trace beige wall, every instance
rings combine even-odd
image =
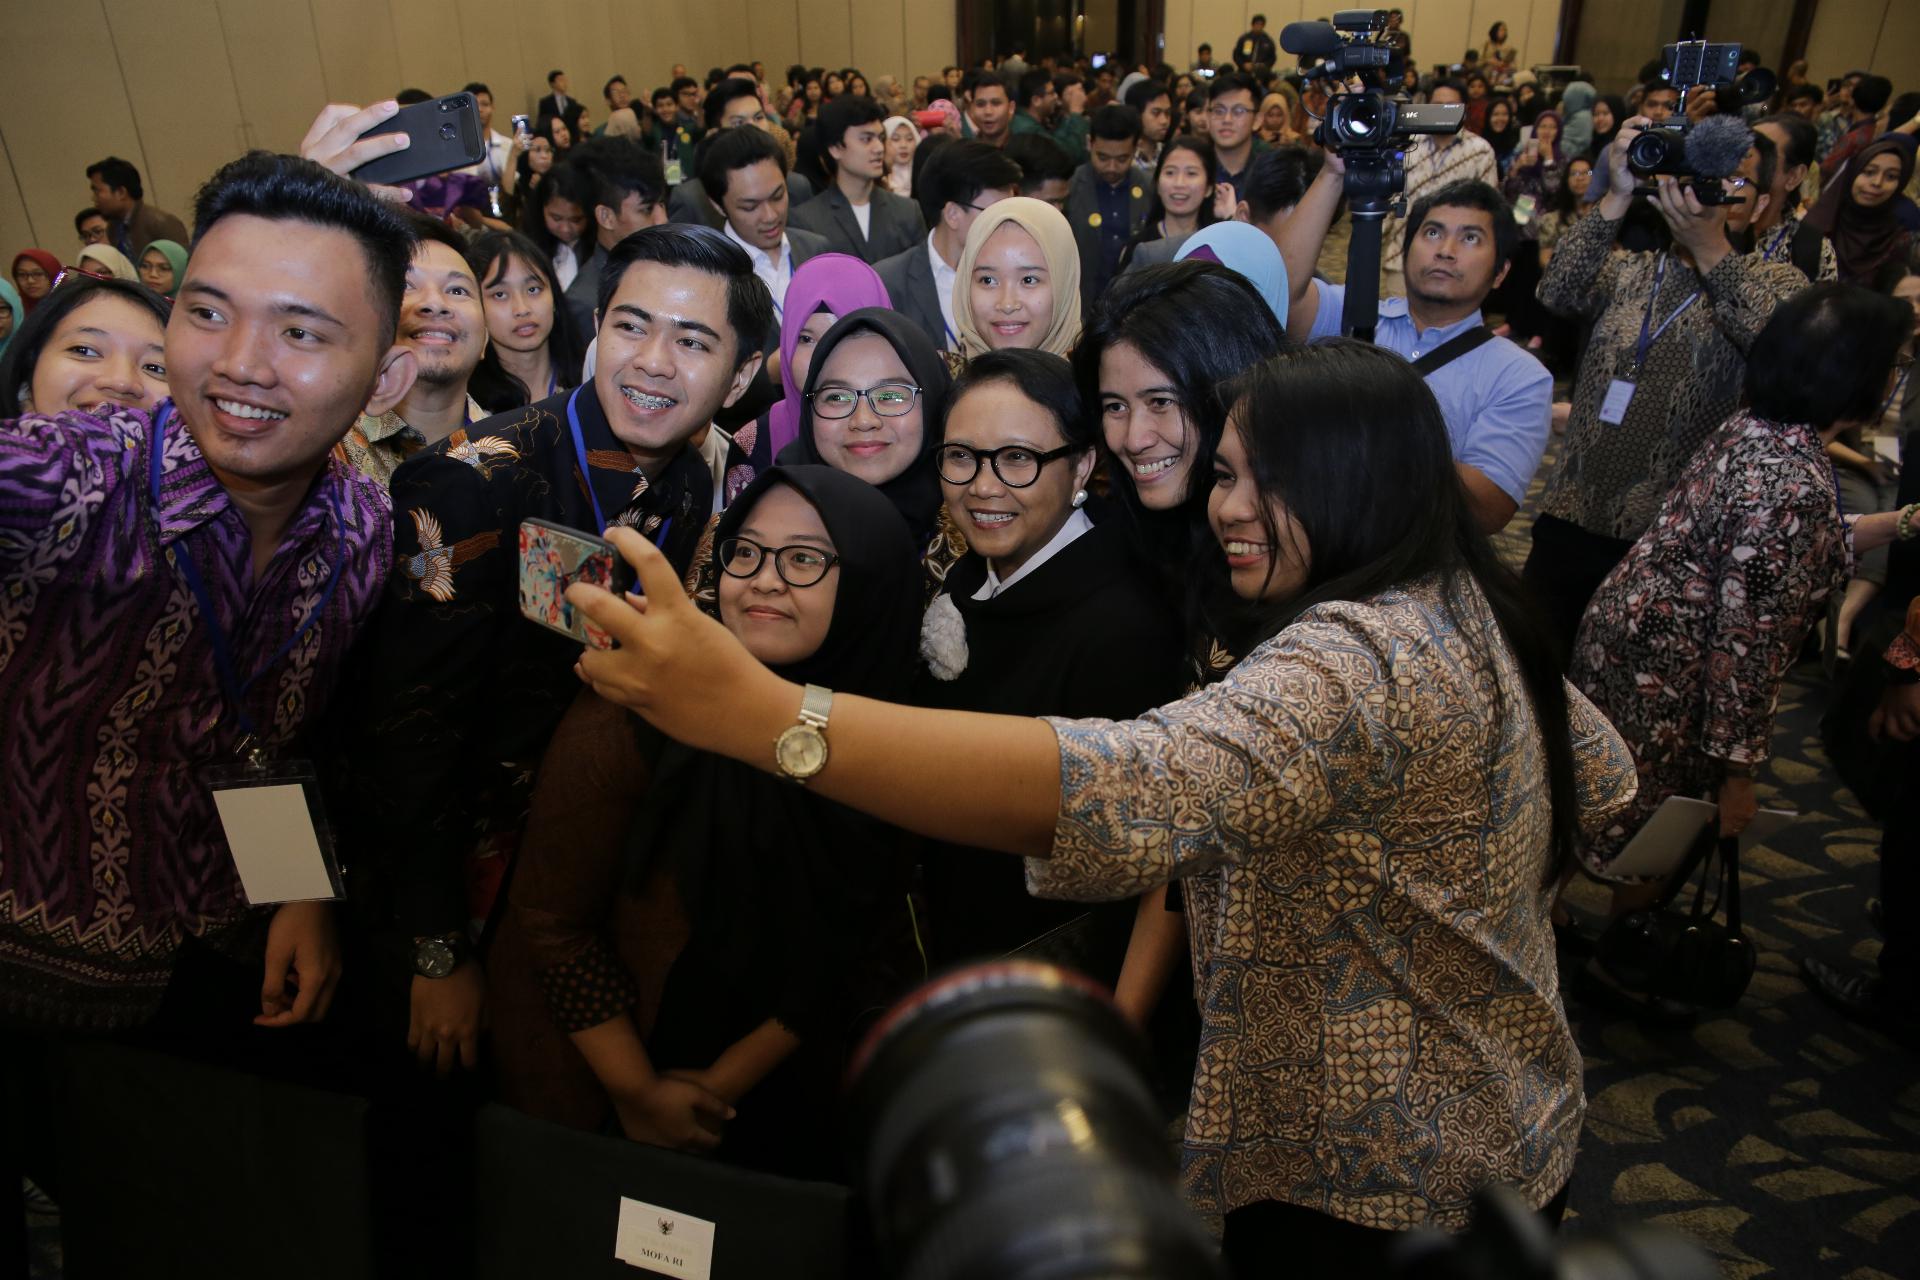
[[[1405,29],[1412,35],[1415,57],[1422,67],[1457,61],[1468,47],[1480,48],[1495,20],[1508,23],[1510,42],[1520,50],[1522,65],[1550,62],[1561,0],[1398,0],[1389,6],[1401,8],[1406,15]],[[1268,32],[1278,42],[1281,28],[1291,22],[1316,19],[1346,5],[1316,0],[1166,0],[1166,61],[1183,69],[1193,61],[1195,47],[1204,40],[1213,44],[1216,62],[1228,62],[1232,41],[1246,29],[1254,12],[1266,15]]]
[[[0,0],[0,50],[11,51],[0,84],[0,249],[8,259],[19,248],[38,244],[65,258],[76,250],[70,217],[90,200],[84,167],[111,153],[134,161],[155,204],[186,216],[195,187],[222,162],[250,146],[292,151],[324,101],[368,102],[410,86],[441,94],[477,78],[493,87],[500,119],[533,106],[552,67],[566,68],[576,92],[601,120],[599,86],[618,71],[640,95],[665,82],[670,65],[683,61],[697,77],[714,65],[761,59],[776,80],[790,63],[859,67],[870,76],[937,70],[955,56],[955,0],[400,0]]]
[[[1823,0],[1807,49],[1810,78],[1819,84],[1859,67],[1891,78],[1897,93],[1920,88],[1920,4],[1912,0]]]

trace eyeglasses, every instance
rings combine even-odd
[[[1080,451],[1086,446],[1067,446],[1042,453],[1024,446],[1006,446],[991,450],[976,450],[964,445],[950,444],[941,447],[937,455],[937,467],[942,479],[950,484],[963,485],[973,481],[983,461],[990,465],[994,474],[1006,485],[1016,488],[1029,487],[1037,481],[1044,465]]]
[[[765,560],[772,556],[777,576],[790,587],[803,588],[817,584],[839,560],[838,555],[802,543],[778,548],[769,548],[743,537],[736,536],[722,541],[717,548],[720,566],[727,575],[741,579],[752,579],[758,575]]]
[[[834,388],[814,392],[808,397],[814,413],[825,420],[845,420],[854,413],[860,400],[865,399],[875,415],[891,418],[900,417],[912,411],[922,391],[915,385],[903,383],[884,383],[865,390]]]
[[[1213,118],[1223,120],[1227,119],[1244,120],[1253,114],[1253,108],[1241,105],[1228,106],[1216,104],[1209,108],[1208,114]]]
[[[22,283],[35,280],[44,281],[49,278],[43,267],[23,265],[15,269],[14,276],[17,283]]]

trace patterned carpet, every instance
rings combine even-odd
[[[1750,990],[1733,1010],[1703,1016],[1689,1029],[1652,1026],[1569,1000],[1569,1014],[1584,1055],[1589,1110],[1571,1197],[1569,1228],[1587,1231],[1649,1221],[1684,1231],[1714,1252],[1725,1276],[1883,1280],[1914,1276],[1920,1251],[1920,1054],[1843,1018],[1806,990],[1797,967],[1803,953],[1838,963],[1871,964],[1880,946],[1864,910],[1877,885],[1878,829],[1829,770],[1817,735],[1829,688],[1818,664],[1804,663],[1782,693],[1773,758],[1756,785],[1761,806],[1791,809],[1803,816],[1743,861],[1743,911],[1760,959]],[[1503,555],[1517,568],[1525,556],[1538,481],[1521,516],[1498,540]],[[1607,894],[1599,885],[1581,881],[1569,892],[1576,909],[1596,922],[1604,918]]]

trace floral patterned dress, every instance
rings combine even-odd
[[[1817,434],[1810,426],[1773,424],[1743,412],[1729,419],[1694,457],[1653,523],[1600,587],[1586,613],[1574,648],[1572,679],[1616,726],[1632,751],[1640,783],[1636,797],[1587,849],[1584,861],[1601,875],[1651,813],[1670,795],[1697,795],[1718,783],[1725,764],[1756,765],[1768,757],[1779,687],[1827,599],[1852,573],[1852,528],[1841,518],[1833,474]]]

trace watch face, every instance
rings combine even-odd
[[[814,726],[801,724],[793,726],[784,731],[776,744],[776,761],[788,776],[801,779],[808,778],[816,774],[825,766],[827,758],[827,744],[824,735]]]
[[[452,949],[445,941],[429,940],[416,945],[415,966],[417,972],[432,979],[449,976],[455,967],[455,957]]]

